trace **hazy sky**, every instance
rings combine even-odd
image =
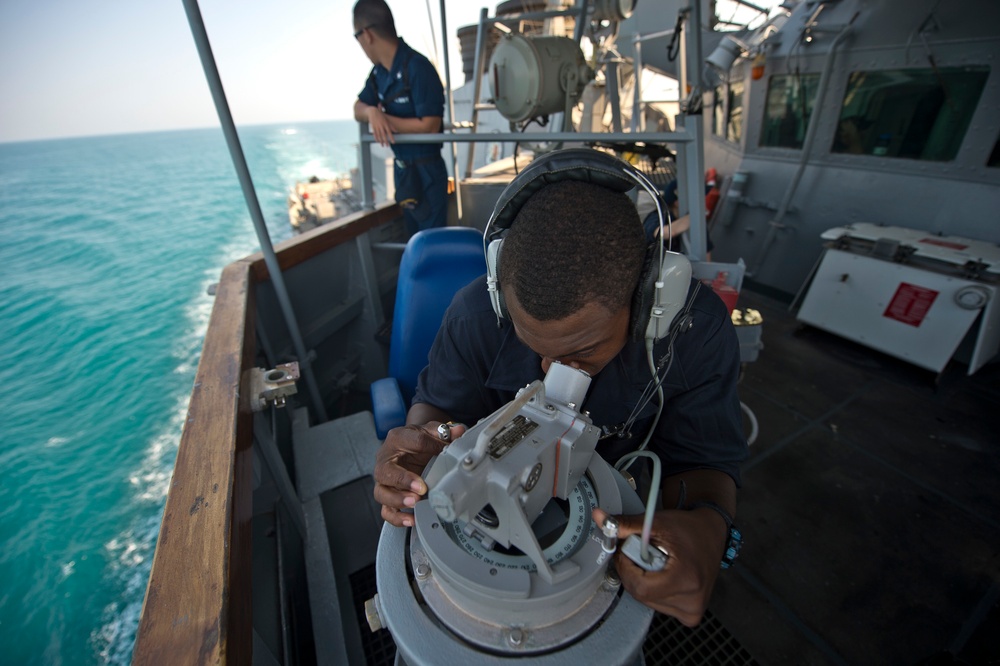
[[[0,142],[45,138],[218,126],[218,121],[181,0],[0,0]],[[348,118],[371,65],[353,38],[350,0],[200,0],[201,11],[236,124],[250,124]],[[434,57],[426,0],[390,0],[400,35],[417,50],[443,63],[443,56]],[[481,3],[472,0],[449,3],[448,26],[453,86],[463,82],[456,28],[477,22]],[[436,38],[441,49],[438,0],[431,0]]]

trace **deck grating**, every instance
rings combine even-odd
[[[698,626],[694,628],[686,627],[676,620],[660,613],[655,615],[643,648],[647,666],[656,666],[662,664],[700,666],[750,666],[758,663],[727,629],[708,611]]]
[[[364,609],[365,601],[374,597],[377,592],[376,581],[376,564],[372,564],[357,571],[350,576],[350,583],[356,612],[361,632],[362,643],[367,666],[390,666],[395,663],[396,647],[388,630],[382,630],[375,632],[368,631],[368,625]]]

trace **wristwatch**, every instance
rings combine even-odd
[[[721,568],[726,569],[731,567],[734,561],[738,556],[743,542],[742,535],[739,529],[731,525],[729,528],[729,535],[721,564]]]
[[[726,523],[728,530],[728,535],[726,544],[721,563],[721,568],[725,569],[730,568],[735,560],[738,556],[743,542],[741,531],[733,525],[733,521],[728,512],[716,503],[708,501],[695,501],[682,507],[686,510],[692,510],[698,508],[709,508],[720,514]]]

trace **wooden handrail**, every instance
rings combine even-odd
[[[401,209],[394,201],[378,205],[373,211],[362,211],[348,215],[282,242],[275,248],[280,268],[284,271],[364,233],[401,216]],[[247,257],[252,262],[255,281],[260,282],[269,279],[269,273],[261,252]]]
[[[184,663],[189,664],[250,663],[252,639],[250,529],[252,514],[252,413],[239,401],[246,368],[252,367],[254,353],[254,300],[251,285],[251,262],[245,259],[229,264],[223,271],[204,342],[164,512],[133,654],[134,664]]]

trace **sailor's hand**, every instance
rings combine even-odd
[[[381,514],[384,520],[396,526],[413,526],[413,516],[409,511],[428,490],[426,484],[420,475],[433,456],[437,455],[451,441],[461,436],[465,431],[465,426],[458,424],[439,430],[440,422],[432,421],[421,426],[409,425],[390,430],[376,457],[374,476],[376,484],[373,497],[382,505]],[[446,440],[442,433],[449,435]]]
[[[371,132],[378,143],[383,146],[387,146],[394,142],[393,132],[389,120],[384,113],[379,107],[371,106],[367,110],[368,120]]]
[[[694,511],[678,510],[659,511],[655,514],[651,531],[650,544],[658,546],[669,554],[666,565],[661,571],[653,572],[642,569],[619,551],[615,555],[614,563],[620,578],[627,591],[640,602],[657,611],[676,618],[685,626],[694,627],[700,622],[706,610],[719,571],[726,540],[724,521],[711,509],[703,509]],[[620,542],[633,533],[641,537],[643,515],[618,516]],[[607,513],[595,508],[593,517],[597,524],[602,524]]]

